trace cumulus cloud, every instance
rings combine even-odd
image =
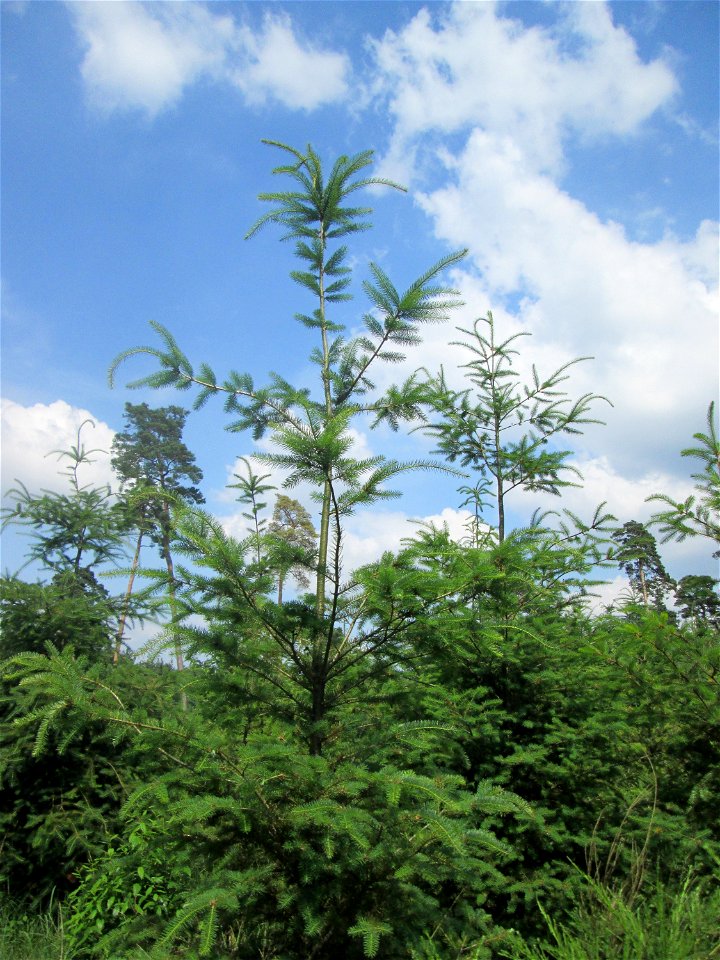
[[[227,48],[232,36],[232,21],[226,17],[213,16],[196,4],[159,4],[90,2],[70,4],[70,9],[85,50],[82,73],[91,103],[106,111],[139,107],[151,116],[178,99],[186,86],[203,74],[217,74],[225,60]]]
[[[453,539],[459,541],[468,536],[468,524],[472,515],[466,510],[445,507],[440,513],[423,516],[411,516],[401,511],[363,511],[349,519],[344,535],[342,556],[345,569],[350,571],[380,558],[384,552],[400,550],[404,539],[413,537],[423,526],[433,526],[440,529],[446,528]]]
[[[220,14],[200,3],[112,2],[68,3],[84,52],[81,70],[90,102],[105,113],[120,110],[140,110],[151,118],[178,101],[187,87],[201,79],[234,84],[251,104],[261,104],[270,98],[295,109],[309,110],[345,97],[349,64],[345,54],[322,50],[296,38],[289,16],[268,14],[259,32],[239,24],[233,16]]]
[[[526,355],[546,373],[574,357],[592,355],[595,361],[572,369],[572,391],[605,394],[615,406],[605,410],[608,430],[591,432],[618,471],[636,479],[685,445],[717,390],[718,239],[716,222],[702,222],[689,240],[670,236],[649,244],[630,240],[622,223],[604,220],[560,185],[568,138],[581,142],[635,134],[654,112],[671,103],[679,88],[668,61],[642,62],[632,36],[613,23],[609,4],[579,3],[559,6],[552,27],[527,27],[503,14],[495,4],[456,4],[432,13],[424,9],[399,31],[389,31],[374,46],[379,77],[376,89],[385,97],[394,123],[385,170],[403,176],[398,167],[433,157],[433,187],[415,194],[439,238],[454,248],[468,246],[470,267],[454,276],[469,306],[455,318],[466,326],[492,308],[503,336],[525,329],[536,335],[521,344],[520,371],[527,373]],[[454,385],[459,387],[458,362],[463,360],[446,329],[428,330],[424,346],[409,359],[410,365],[445,366]],[[701,350],[688,350],[688,343],[703,345]]]
[[[4,398],[1,403],[2,419],[2,489],[3,495],[20,480],[33,493],[46,489],[60,492],[68,489],[69,480],[63,473],[69,461],[57,453],[78,445],[78,431],[82,425],[81,440],[93,462],[81,465],[78,476],[81,485],[103,485],[112,483],[113,477],[109,452],[114,435],[114,430],[84,409],[76,408],[61,400],[48,404],[37,403],[31,406],[24,406]]]
[[[344,54],[321,50],[298,42],[289,17],[266,16],[262,32],[256,34],[246,27],[239,32],[247,63],[244,68],[234,69],[230,76],[251,104],[263,104],[269,99],[275,99],[293,109],[311,110],[325,103],[344,98],[347,92],[347,77],[350,63]]]
[[[425,7],[400,31],[389,31],[373,45],[378,72],[375,92],[385,97],[396,125],[386,163],[395,175],[409,172],[407,160],[417,137],[431,133],[446,134],[477,127],[511,139],[526,163],[536,169],[557,171],[563,163],[563,142],[570,130],[585,138],[631,133],[674,94],[678,86],[669,66],[660,60],[642,63],[632,38],[621,28],[614,26],[606,4],[568,4],[552,29],[526,28],[517,21],[499,14],[495,3],[482,3],[456,3],[434,15]]]
[[[588,605],[589,609],[598,614],[604,612],[607,608],[616,603],[629,598],[629,579],[623,575],[614,575],[606,573],[607,580],[591,589],[591,595]]]
[[[542,174],[527,174],[511,145],[481,131],[474,131],[460,156],[447,160],[453,176],[447,186],[419,198],[440,237],[455,245],[468,244],[490,301],[502,301],[510,292],[521,295],[516,322],[535,333],[540,344],[561,344],[566,355],[595,355],[595,363],[575,370],[574,378],[582,393],[587,389],[608,395],[617,408],[608,418],[615,444],[613,454],[629,468],[631,459],[641,470],[658,452],[657,441],[683,446],[716,390],[718,345],[717,226],[704,222],[690,241],[669,238],[653,244],[630,241],[621,225],[604,222]],[[703,344],[703,350],[687,350],[687,343]],[[666,431],[669,420],[675,426],[673,436]],[[535,340],[527,347],[531,352],[537,348]]]
[[[573,464],[583,477],[581,486],[565,488],[561,502],[553,495],[531,493],[519,490],[512,495],[513,508],[529,514],[536,509],[557,509],[562,506],[589,519],[589,509],[601,503],[606,503],[608,511],[612,512],[621,523],[631,519],[646,522],[657,507],[645,501],[655,493],[664,493],[678,500],[686,498],[692,491],[692,481],[680,479],[664,471],[651,470],[640,476],[630,479],[620,473],[606,456],[574,460]]]
[[[717,222],[701,222],[694,237],[682,240],[669,234],[657,242],[633,242],[622,223],[604,220],[560,185],[566,142],[633,135],[655,111],[671,103],[679,87],[667,61],[643,62],[629,33],[612,23],[611,8],[605,4],[569,4],[559,7],[552,27],[527,27],[505,15],[493,4],[456,4],[434,15],[425,9],[400,31],[388,31],[374,47],[379,74],[378,89],[386,97],[394,124],[385,168],[398,176],[398,165],[434,157],[433,187],[415,194],[439,238],[454,248],[468,246],[470,267],[454,275],[468,305],[454,320],[466,326],[492,308],[503,337],[526,329],[536,336],[521,343],[520,371],[527,375],[529,358],[545,373],[577,356],[594,355],[594,362],[572,368],[571,391],[605,394],[615,406],[598,413],[609,423],[606,431],[593,430],[586,454],[597,456],[596,442],[625,477],[638,478],[685,445],[717,390],[718,241]],[[461,385],[457,364],[465,359],[451,343],[453,332],[439,328],[426,331],[425,344],[409,358],[408,365],[444,366],[454,387]],[[688,350],[688,343],[703,345],[701,350]]]

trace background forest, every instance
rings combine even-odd
[[[323,164],[315,151],[271,143],[281,162],[250,237],[263,228],[292,243],[296,257],[297,321],[305,331],[316,381],[295,387],[276,372],[260,385],[248,373],[216,371],[187,357],[169,330],[154,322],[152,344],[129,349],[112,364],[115,379],[142,358],[152,367],[135,386],[178,389],[198,407],[223,401],[229,429],[269,438],[268,452],[244,464],[233,486],[247,522],[246,536],[237,540],[202,506],[201,469],[183,439],[185,407],[126,404],[124,429],[113,441],[114,490],[85,485],[82,469],[93,456],[83,433],[62,456],[70,492],[35,494],[19,483],[3,518],[33,534],[29,556],[44,569],[38,583],[8,575],[2,579],[2,699],[0,703],[0,813],[3,956],[87,958],[517,958],[675,960],[720,956],[717,923],[720,906],[720,713],[718,705],[720,606],[716,579],[694,573],[673,581],[664,568],[658,540],[699,538],[711,555],[720,551],[720,446],[714,405],[684,453],[696,492],[680,503],[658,490],[652,524],[609,515],[601,503],[591,517],[578,516],[562,505],[565,488],[582,483],[569,444],[613,399],[570,391],[576,361],[521,379],[517,358],[532,354],[532,341],[503,333],[490,313],[454,334],[467,356],[465,387],[451,388],[442,369],[424,369],[385,389],[375,389],[375,369],[411,356],[427,324],[450,321],[460,298],[445,278],[464,250],[425,268],[404,291],[374,262],[355,289],[352,237],[370,226],[366,190],[395,190],[396,183],[370,174],[370,151]],[[394,497],[393,481],[410,470],[451,473],[471,519],[461,540],[440,525],[423,525],[395,551],[353,571],[343,564],[345,524],[356,511]],[[434,457],[409,462],[355,454],[353,424],[425,432],[436,444]],[[504,508],[516,491],[556,494],[558,508],[511,527]],[[593,586],[619,568],[628,576],[627,592],[609,608],[592,604]],[[363,304],[361,331],[344,329],[335,311],[354,294]],[[148,646],[135,652],[126,643],[133,623],[158,623]],[[303,484],[313,489],[315,516],[291,496]],[[155,546],[157,568],[137,567],[143,541]],[[282,491],[269,483],[276,467],[288,478]]]

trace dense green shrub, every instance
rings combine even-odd
[[[363,286],[370,303],[362,336],[344,339],[332,306],[349,298],[349,251],[332,243],[366,227],[369,209],[347,205],[353,192],[380,181],[364,177],[371,153],[339,158],[326,176],[317,154],[276,144],[286,162],[274,171],[291,189],[261,195],[272,207],[254,226],[279,225],[294,242],[301,268],[291,274],[314,305],[297,319],[318,339],[310,357],[320,371],[314,394],[273,374],[266,387],[233,370],[221,381],[205,363],[196,371],[169,331],[155,323],[162,346],[133,348],[117,359],[149,354],[159,366],[135,385],[197,390],[197,406],[221,394],[237,428],[272,434],[275,446],[265,461],[290,472],[288,484],[310,483],[320,504],[319,532],[296,544],[261,526],[256,509],[265,476],[240,480],[251,534],[234,540],[214,516],[162,495],[164,571],[145,571],[171,616],[155,647],[175,652],[179,670],[110,655],[122,638],[120,610],[97,584],[92,566],[117,554],[129,513],[107,506],[108,493],[84,496],[76,472],[85,455],[79,443],[73,457],[74,496],[33,498],[21,487],[10,520],[30,523],[54,577],[48,585],[3,583],[4,663],[0,721],[1,879],[19,899],[65,893],[67,936],[79,960],[133,960],[137,957],[432,960],[515,958],[566,960],[689,960],[714,945],[708,920],[719,899],[712,872],[720,862],[719,647],[713,582],[681,580],[679,615],[662,607],[670,586],[648,530],[630,522],[620,529],[621,562],[638,581],[633,601],[593,616],[584,603],[592,586],[616,523],[600,509],[587,523],[565,511],[509,531],[503,501],[516,488],[562,494],[571,468],[556,439],[587,423],[592,393],[571,401],[555,391],[570,365],[522,387],[513,378],[514,337],[497,344],[492,320],[467,332],[474,355],[470,391],[447,392],[443,378],[415,376],[377,396],[367,373],[377,360],[396,360],[419,339],[420,325],[443,318],[458,299],[438,278],[462,253],[443,258],[400,293],[376,264]],[[455,543],[443,529],[423,528],[402,549],[350,574],[342,568],[345,518],[394,494],[385,484],[401,472],[434,465],[352,456],[351,423],[363,413],[396,429],[401,421],[422,422],[430,407],[441,452],[480,473],[464,490],[476,512],[465,543]],[[719,452],[713,422],[700,447],[699,501],[672,504],[656,519],[670,536],[715,535]],[[314,574],[314,592],[284,599],[279,581],[293,568]],[[482,522],[489,493],[497,515],[497,531]],[[648,581],[650,566],[662,581],[653,594]]]

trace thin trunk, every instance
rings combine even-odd
[[[501,448],[500,423],[497,413],[495,411],[494,416],[494,437],[496,461],[496,487],[498,518],[498,537],[499,543],[503,543],[505,536],[505,520],[504,499],[503,468]]]
[[[170,523],[169,507],[166,502],[163,506],[164,518],[162,533],[162,547],[165,558],[168,575],[168,595],[171,617],[171,629],[174,641],[176,664],[178,671],[184,670],[184,663],[181,645],[177,636],[176,627],[177,610],[174,571],[174,566],[170,549],[170,537],[169,533]],[[181,690],[181,697],[182,709],[186,712],[188,708],[187,697],[184,690]]]
[[[644,569],[642,562],[639,562],[639,576],[642,594],[645,607],[649,607],[649,601],[648,592]]]
[[[495,347],[495,336],[494,325],[491,324],[491,330],[489,367],[493,413],[493,420],[496,488],[498,519],[498,541],[502,544],[505,538],[505,520],[503,470],[503,460],[501,446],[501,417],[498,407],[497,382],[498,368],[499,364]]]
[[[261,552],[260,529],[258,517],[258,511],[253,498],[253,510],[255,523],[256,545],[256,557],[258,566],[260,565],[261,559]]]
[[[80,544],[78,545],[75,557],[73,561],[73,568],[76,575],[79,575],[80,565],[84,548],[84,542],[81,538]],[[84,537],[85,532],[85,528],[83,528],[82,537]]]
[[[278,595],[277,599],[278,607],[282,605],[283,584],[284,578],[281,572],[278,577]]]
[[[319,536],[318,559],[318,566],[316,584],[316,613],[319,619],[324,617],[326,602],[326,578],[327,558],[329,539],[330,506],[331,492],[329,478],[324,483]],[[326,413],[329,421],[333,414],[330,384],[330,371],[329,348],[325,319],[324,267],[322,261],[319,272],[320,299],[319,312],[320,310],[323,362],[322,375]],[[320,241],[322,245],[324,258],[325,238],[322,225],[320,231]]]
[[[318,548],[318,566],[316,586],[316,614],[319,620],[324,618],[326,606],[326,584],[332,490],[329,474],[324,481]],[[324,719],[325,709],[325,668],[318,674],[321,634],[314,639],[313,666],[316,674],[312,692],[312,721],[313,727],[310,739],[310,755],[319,757],[322,753],[323,737],[317,726]],[[326,417],[329,422],[333,414],[333,409],[330,382],[330,362],[328,338],[325,324],[324,255],[325,245],[324,226],[320,225],[320,237],[323,253],[319,271],[321,332],[323,361],[322,374]]]
[[[317,725],[324,719],[325,713],[325,683],[318,680],[313,684],[312,695],[312,721],[313,727],[310,738],[310,753],[313,757],[322,755],[322,750],[324,739],[323,734],[317,729]]]
[[[329,482],[326,480],[324,484],[318,548],[318,564],[316,584],[316,613],[319,619],[324,616],[325,608],[325,589],[327,558],[329,539],[330,501],[331,494]]]
[[[175,632],[176,608],[176,598],[173,561],[168,547],[164,543],[164,548],[169,582],[168,589],[171,614],[171,620],[175,645],[175,654],[177,669],[184,670],[184,661],[181,646],[177,639]]]
[[[116,665],[119,661],[122,640],[135,578],[138,565],[142,542],[144,535],[142,529],[139,534],[133,559],[122,611],[119,622],[116,636],[113,663]]]
[[[501,476],[497,476],[497,491],[498,513],[498,537],[499,543],[503,543],[505,536],[505,522],[504,499],[503,485]]]

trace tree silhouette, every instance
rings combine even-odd
[[[619,567],[627,575],[632,587],[641,596],[644,607],[652,605],[659,609],[664,609],[664,595],[673,589],[674,583],[666,571],[658,553],[655,539],[643,524],[636,521],[629,521],[612,534],[618,546],[615,559]]]
[[[146,404],[125,403],[126,428],[113,439],[111,462],[121,481],[121,486],[128,494],[127,502],[139,532],[126,595],[126,610],[133,587],[143,538],[147,535],[159,548],[161,557],[166,562],[171,620],[176,616],[174,563],[171,550],[172,534],[172,503],[203,503],[205,498],[195,485],[202,480],[202,472],[195,462],[195,457],[181,439],[188,411],[176,406],[151,408]],[[125,623],[123,616],[118,628],[114,659],[118,659]],[[181,645],[176,638],[175,654],[178,670],[184,667]]]
[[[273,564],[278,573],[278,604],[282,604],[283,586],[288,575],[292,575],[298,585],[306,589],[310,584],[308,572],[314,564],[317,542],[317,535],[308,512],[298,501],[283,494],[279,494],[276,499],[273,516],[268,528],[269,533],[276,544],[276,554]]]

